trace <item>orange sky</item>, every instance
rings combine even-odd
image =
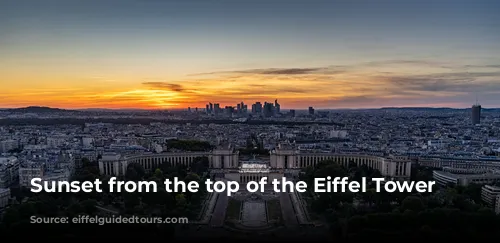
[[[223,106],[236,104],[242,101],[249,104],[259,101],[273,101],[277,98],[284,108],[305,108],[309,106],[324,108],[362,108],[386,106],[459,106],[464,104],[448,99],[464,94],[456,90],[442,90],[438,92],[428,89],[425,83],[414,83],[416,72],[406,73],[407,65],[402,61],[397,68],[399,72],[395,74],[383,71],[394,67],[386,67],[380,64],[375,67],[359,65],[352,66],[286,69],[254,69],[183,75],[170,81],[159,78],[143,78],[132,74],[100,76],[87,76],[70,72],[62,72],[58,73],[26,71],[13,69],[4,70],[2,79],[8,81],[1,91],[0,106],[5,108],[37,105],[64,108],[122,108],[171,109],[193,107],[204,108],[208,102],[219,103]],[[428,65],[426,73],[443,71]],[[443,86],[446,80],[442,81]]]
[[[62,108],[130,108],[171,109],[193,107],[203,108],[209,102],[232,106],[242,101],[248,104],[278,99],[283,108],[364,108],[394,106],[437,106],[470,107],[478,96],[482,106],[498,106],[500,94],[500,53],[498,4],[477,0],[457,5],[450,1],[438,4],[433,1],[382,1],[364,0],[353,4],[349,1],[239,1],[192,1],[180,0],[150,1],[120,1],[119,5],[106,1],[53,1],[25,0],[21,1],[0,1],[0,108],[34,106],[46,106]]]

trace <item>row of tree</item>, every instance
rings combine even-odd
[[[369,183],[367,193],[311,193],[310,206],[313,212],[324,216],[324,219],[330,223],[332,236],[338,241],[375,240],[407,240],[409,236],[412,239],[476,239],[495,236],[499,238],[500,216],[495,215],[493,211],[482,206],[480,197],[481,185],[472,185],[465,187],[457,186],[445,188],[440,188],[436,193],[400,193],[374,192],[373,185]],[[302,175],[302,179],[309,183],[318,177],[349,177],[351,181],[360,181],[361,177],[368,177],[368,182],[372,178],[381,176],[379,171],[363,166],[358,167],[351,163],[348,167],[343,167],[331,161],[325,161],[314,168],[307,168]],[[429,179],[429,171],[423,167],[415,176],[418,180]]]
[[[81,215],[107,215],[109,211],[114,211],[123,216],[166,217],[187,217],[194,221],[197,217],[206,192],[202,190],[197,193],[166,193],[163,182],[168,178],[177,177],[187,182],[192,181],[201,181],[200,175],[205,175],[208,168],[208,157],[198,157],[191,167],[171,166],[164,164],[152,172],[145,171],[143,167],[137,164],[130,164],[125,175],[117,180],[134,181],[156,181],[158,186],[158,192],[136,192],[132,193],[124,192],[110,192],[106,186],[102,187],[104,191],[100,193],[96,192],[86,193],[82,192],[76,193],[32,193],[25,189],[13,189],[12,193],[15,198],[15,203],[5,211],[0,224],[0,231],[16,234],[21,231],[32,229],[43,229],[51,233],[50,237],[76,238],[88,236],[89,232],[85,229],[100,231],[104,230],[109,234],[132,237],[137,232],[149,232],[153,235],[157,235],[173,237],[174,229],[172,224],[150,225],[146,224],[140,225],[114,225],[103,226],[88,224],[83,225],[65,224],[33,224],[31,217],[66,217],[71,218]],[[98,178],[106,185],[110,177],[100,175],[97,163],[84,159],[82,168],[78,170],[72,180],[83,181],[92,181]],[[18,239],[29,235],[16,235]]]

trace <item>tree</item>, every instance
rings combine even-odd
[[[424,209],[424,205],[421,199],[421,198],[414,196],[409,196],[405,198],[402,203],[402,207],[403,211],[406,210],[410,210],[418,212]]]
[[[20,221],[21,216],[17,207],[9,207],[5,212],[2,218],[2,223],[8,226],[9,225],[11,225]]]
[[[84,212],[90,215],[91,215],[97,211],[96,205],[97,207],[97,202],[94,200],[89,199],[81,202],[82,210],[83,208]]]
[[[140,200],[138,193],[135,192],[131,193],[127,192],[123,192],[122,195],[123,195],[125,207],[129,209],[133,209],[135,206],[139,205],[141,201]]]
[[[188,183],[192,181],[194,181],[199,182],[200,180],[199,174],[198,176],[196,173],[188,173],[186,177],[184,179],[185,182]]]
[[[127,170],[125,176],[126,179],[129,180],[136,181],[141,180],[143,179],[145,175],[145,171],[143,167],[140,164],[134,163],[128,165]]]
[[[154,173],[154,177],[158,179],[162,179],[163,177],[163,171],[161,169],[157,168]]]
[[[187,201],[185,195],[181,193],[179,194],[177,194],[175,198],[176,203],[177,207],[182,208],[183,208],[187,205]]]
[[[374,188],[370,188],[365,192],[360,194],[363,201],[369,204],[370,206],[376,202],[376,193],[377,193],[375,189]]]

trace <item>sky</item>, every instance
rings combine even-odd
[[[0,107],[48,106],[62,108],[118,108],[173,109],[191,107],[203,107],[209,102],[229,106],[238,103],[271,102],[277,99],[283,109],[318,108],[437,107],[469,107],[478,100],[483,107],[500,107],[500,2],[493,0],[403,0],[247,0],[88,0],[84,1],[68,0],[1,0],[0,5]]]

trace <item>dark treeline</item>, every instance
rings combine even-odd
[[[252,133],[247,139],[245,148],[240,148],[239,151],[241,155],[269,155],[269,150],[264,148],[263,141],[254,133]]]
[[[373,184],[369,184],[367,192],[363,193],[316,193],[308,191],[310,195],[306,197],[311,213],[319,216],[323,220],[329,223],[331,235],[335,241],[344,242],[381,240],[385,241],[428,240],[475,240],[494,239],[500,237],[500,216],[496,215],[492,210],[481,205],[481,185],[472,185],[465,187],[460,186],[444,188],[432,193],[399,193],[375,192]],[[380,177],[380,172],[364,166],[358,167],[350,165],[348,169],[327,161],[316,168],[308,168],[301,178],[311,184],[315,177],[342,177],[347,176],[354,181],[359,181],[364,176],[369,178]],[[423,170],[413,176],[418,180],[429,179],[428,170]]]
[[[241,148],[240,150],[239,148],[240,155],[269,155],[269,150],[265,149],[255,148]]]
[[[202,185],[208,170],[208,158],[199,156],[191,167],[173,166],[163,164],[152,172],[145,171],[142,166],[135,164],[129,165],[125,176],[117,179],[127,181],[155,181],[158,187],[157,192],[112,192],[108,190],[107,181],[111,178],[99,174],[97,163],[83,159],[83,168],[78,170],[72,180],[79,181],[93,181],[99,178],[103,183],[103,192],[54,193],[32,193],[27,189],[13,189],[12,194],[15,198],[15,202],[4,212],[0,225],[0,231],[5,236],[12,236],[19,240],[28,239],[60,239],[75,240],[100,237],[122,239],[135,239],[141,234],[141,238],[154,238],[169,239],[175,236],[175,224],[111,224],[107,225],[89,224],[34,224],[29,221],[32,216],[43,217],[67,217],[71,218],[82,215],[110,217],[109,211],[125,217],[135,216],[144,217],[187,217],[190,221],[197,220],[206,194],[203,187],[196,193],[187,192],[183,193],[166,193],[163,182],[168,178],[172,179],[176,177],[186,182],[197,181]]]
[[[375,192],[373,184],[369,183],[367,193],[316,193],[310,190],[303,194],[312,221],[326,223],[323,228],[305,227],[298,230],[308,237],[319,229],[328,235],[328,239],[334,242],[357,242],[362,240],[391,242],[395,241],[432,240],[450,241],[455,240],[487,240],[500,238],[500,217],[481,204],[481,185],[471,185],[466,187],[456,186],[443,188],[431,193],[397,193]],[[203,186],[198,193],[168,193],[163,186],[164,179],[176,177],[186,182],[197,181],[201,184],[207,178],[208,164],[208,157],[198,157],[191,167],[173,166],[166,163],[151,171],[146,171],[137,164],[130,164],[125,175],[117,180],[134,181],[156,181],[158,186],[158,192],[110,192],[103,185],[104,193],[32,193],[25,189],[12,189],[12,194],[15,199],[13,203],[4,213],[0,222],[0,231],[4,237],[14,237],[18,240],[29,239],[54,239],[77,240],[100,237],[102,239],[144,239],[156,238],[169,241],[178,234],[178,227],[185,226],[170,224],[121,224],[105,225],[89,224],[30,224],[30,217],[75,217],[79,215],[93,215],[107,216],[106,210],[114,211],[117,215],[152,217],[187,217],[191,220],[197,220],[200,214],[206,194]],[[346,167],[340,166],[332,161],[324,161],[314,168],[310,167],[303,171],[300,179],[312,186],[314,178],[335,177],[349,177],[351,181],[360,181],[362,177],[374,178],[382,176],[379,171],[363,166],[357,166],[353,163]],[[84,181],[92,181],[99,177],[105,186],[110,177],[100,175],[97,163],[83,159],[82,166],[71,180]],[[429,180],[430,170],[417,168],[417,172],[413,174],[412,180]],[[233,239],[232,234],[226,234],[223,239]],[[281,239],[271,233],[268,239]]]

